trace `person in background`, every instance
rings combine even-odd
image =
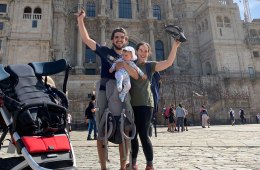
[[[71,124],[72,122],[72,117],[70,113],[68,113],[67,116],[68,130],[70,133],[72,130]]]
[[[260,119],[260,114],[259,112],[256,116],[256,120],[257,124],[259,123]]]
[[[184,123],[185,111],[181,104],[180,103],[176,109],[177,124],[177,129],[179,133],[180,131],[180,126],[181,128],[181,132],[185,131],[184,130]]]
[[[207,122],[208,118],[208,114],[207,110],[204,105],[202,105],[200,113],[201,117],[202,124],[202,128],[207,128],[205,127],[209,124]]]
[[[246,120],[245,115],[246,115],[244,110],[242,109],[240,109],[239,112],[240,117],[241,121],[241,124],[245,124],[246,122]]]
[[[188,117],[187,119],[188,115],[188,111],[184,108],[185,113],[184,122],[184,130],[188,131],[188,127],[187,129],[188,125]]]
[[[174,132],[176,127],[175,118],[175,109],[173,103],[170,107],[170,110],[169,113],[170,111],[169,116],[168,120],[169,118],[168,123],[169,121],[168,128],[169,133],[170,132]]]
[[[231,108],[230,107],[229,115],[232,127],[233,126],[235,125],[235,113],[233,109]]]
[[[97,129],[95,117],[95,110],[96,112],[95,103],[95,95],[92,95],[91,97],[91,101],[89,103],[88,107],[86,109],[85,114],[88,120],[89,125],[88,130],[88,135],[87,140],[93,140],[93,138],[91,138],[92,131],[94,130],[94,140],[97,140]]]

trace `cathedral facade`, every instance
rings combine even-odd
[[[201,105],[206,105],[212,121],[216,123],[228,123],[228,111],[231,106],[237,113],[240,108],[246,110],[248,122],[254,122],[255,113],[260,112],[260,78],[260,20],[256,19],[249,23],[241,20],[238,5],[231,0],[97,0],[25,0],[21,1],[11,0],[0,0],[0,62],[5,65],[31,62],[36,61],[52,61],[65,58],[73,67],[68,84],[70,104],[70,109],[75,124],[81,124],[84,116],[84,110],[91,94],[95,91],[95,82],[99,80],[100,66],[100,59],[88,47],[83,44],[78,32],[76,16],[74,14],[82,8],[86,10],[85,24],[91,37],[98,43],[103,45],[112,46],[110,39],[112,30],[117,27],[123,27],[128,31],[129,45],[134,47],[137,43],[145,41],[151,44],[153,53],[150,59],[159,61],[167,59],[173,39],[164,31],[165,25],[174,24],[182,27],[188,40],[178,49],[177,58],[172,67],[162,73],[162,82],[160,110],[165,106],[181,103],[188,110],[190,119],[192,124],[199,124],[199,109]],[[161,124],[165,123],[159,112],[157,118]],[[59,76],[55,76],[55,81],[59,84]]]

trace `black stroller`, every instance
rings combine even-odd
[[[65,94],[70,67],[66,60],[63,59],[52,62],[34,62],[27,64],[10,65],[5,67],[0,63],[0,113],[0,125],[2,130],[2,134],[0,138],[0,148],[8,132],[11,136],[10,143],[21,156],[17,164],[10,167],[4,167],[7,169],[13,169],[17,170],[24,169],[35,169],[39,170],[58,169],[75,169],[76,163],[73,149],[66,128],[66,120],[67,116],[68,100]],[[47,83],[47,76],[53,75],[59,73],[63,75],[61,72],[65,72],[63,86],[63,91],[58,90]]]

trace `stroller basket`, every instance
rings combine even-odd
[[[7,133],[9,132],[11,137],[10,145],[14,146],[18,154],[21,154],[24,159],[16,165],[13,165],[11,169],[21,169],[28,168],[44,170],[51,169],[75,169],[76,165],[76,162],[72,145],[69,139],[66,127],[67,110],[68,106],[68,100],[65,94],[68,75],[70,68],[65,59],[52,62],[36,62],[25,64],[10,65],[6,67],[0,64],[0,91],[4,104],[0,106],[0,120],[1,127],[4,127],[4,132],[0,139],[1,145]],[[63,87],[63,92],[49,85],[47,81],[43,76],[48,76],[59,73],[65,72]]]

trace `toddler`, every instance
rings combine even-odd
[[[130,77],[126,69],[122,68],[115,72],[115,74],[117,90],[119,91],[119,97],[122,103],[123,102],[126,95],[129,91],[131,87],[130,81]],[[122,58],[119,59],[115,61],[115,63],[113,63],[111,68],[109,70],[110,74],[111,73],[116,70],[115,69],[116,61],[117,62],[122,62],[122,61],[126,62],[132,67],[137,70],[138,74],[142,77],[143,80],[147,79],[147,76],[142,72],[140,68],[136,66],[136,65],[133,61],[137,59],[137,57],[135,54],[135,50],[134,48],[130,46],[127,46],[123,48]]]

